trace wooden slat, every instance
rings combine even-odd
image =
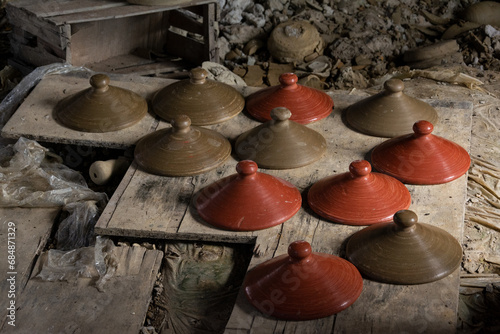
[[[188,37],[185,37],[171,31],[169,31],[167,35],[166,50],[167,52],[178,56],[186,60],[191,62],[195,65],[200,66],[203,61],[209,59],[208,55],[204,55],[205,47],[203,43]]]
[[[14,3],[17,7],[21,7],[29,11],[34,13],[39,17],[49,17],[57,15],[73,14],[85,12],[91,10],[99,10],[128,5],[128,1],[118,0],[80,0],[76,1],[60,0],[44,0],[40,1],[15,1]]]
[[[195,34],[203,35],[204,31],[202,23],[192,18],[177,10],[172,10],[169,14],[169,21],[170,25],[192,33],[197,33]]]
[[[204,31],[202,34],[204,37],[204,54],[205,58],[212,62],[219,62],[219,49],[217,46],[217,41],[218,33],[215,29],[215,24],[217,20],[218,13],[217,12],[217,4],[208,4],[203,6],[203,10],[204,24],[203,23]]]
[[[104,286],[104,291],[100,292],[95,286],[95,278],[78,278],[76,283],[63,281],[49,282],[33,278],[28,283],[24,292],[17,301],[19,307],[16,313],[17,320],[15,328],[5,323],[1,332],[8,333],[104,333],[134,334],[139,333],[143,325],[150,300],[154,283],[162,261],[163,253],[157,250],[147,250],[143,247],[120,246],[115,249],[118,266],[115,273]]]

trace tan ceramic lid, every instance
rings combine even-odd
[[[403,81],[396,79],[390,79],[385,82],[383,92],[364,99],[348,107],[345,112],[345,118],[349,126],[360,132],[374,136],[385,137],[393,137],[410,133],[415,122],[422,120],[426,120],[432,123],[436,123],[438,119],[436,110],[428,104],[422,101],[406,95],[403,91],[404,87]]]
[[[80,131],[101,133],[115,131],[126,128],[138,122],[146,115],[148,108],[147,103],[144,98],[135,93],[125,89],[109,85],[110,81],[109,76],[102,74],[95,74],[90,79],[90,83],[91,87],[65,98],[58,103],[55,108],[56,119],[65,126]]]
[[[364,276],[380,282],[396,284],[417,284],[426,283],[438,280],[450,274],[458,268],[462,259],[462,249],[457,240],[445,230],[428,224],[418,223],[418,217],[412,210],[401,210],[394,215],[394,222],[375,224],[355,233],[348,241],[346,251],[347,259],[353,263]]]
[[[307,165],[320,159],[325,152],[327,147],[325,138],[319,133],[303,125],[290,120],[291,112],[287,108],[280,107],[272,109],[271,114],[272,120],[256,127],[240,135],[237,139],[235,145],[236,153],[241,160],[254,160],[261,168],[278,169],[287,169],[301,167]]]
[[[230,156],[231,150],[231,146],[228,140],[215,131],[191,125],[189,117],[182,115],[176,117],[172,123],[172,127],[166,129],[158,130],[140,139],[136,146],[134,153],[135,160],[140,167],[147,172],[154,174],[169,176],[187,176],[200,174],[215,168],[220,165]]]
[[[243,110],[245,103],[243,96],[234,88],[226,84],[207,79],[207,70],[200,68],[191,69],[190,79],[181,80],[165,87],[156,93],[152,100],[152,107],[155,113],[164,120],[170,121],[179,115],[186,115],[190,118],[193,125],[207,125],[219,123],[228,120],[235,116]]]

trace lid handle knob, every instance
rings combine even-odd
[[[236,169],[237,173],[243,176],[247,176],[252,175],[256,173],[258,169],[258,164],[251,160],[242,160],[237,164]]]
[[[296,241],[290,244],[288,248],[288,255],[294,260],[299,261],[304,259],[310,256],[312,252],[312,250],[311,246],[307,241],[301,240],[300,241]]]
[[[350,164],[349,169],[350,172],[353,177],[361,177],[370,174],[371,170],[372,170],[371,166],[369,162],[365,160],[357,160],[355,161],[354,161]]]
[[[401,210],[399,211],[398,211],[394,214],[393,219],[396,225],[400,228],[405,230],[410,229],[418,222],[418,217],[415,212],[414,212],[410,210]]]
[[[109,88],[109,86],[110,80],[108,76],[104,74],[95,74],[89,79],[90,84],[94,90],[101,93],[106,92]]]

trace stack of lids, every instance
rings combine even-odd
[[[146,100],[137,94],[125,89],[109,85],[110,81],[109,76],[102,74],[95,74],[90,79],[90,83],[91,87],[74,94],[65,98],[58,103],[55,108],[56,119],[65,126],[75,130],[87,132],[102,133],[120,130],[128,127],[140,121],[147,113],[148,108]]]

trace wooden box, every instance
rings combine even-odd
[[[100,71],[118,71],[136,66],[144,66],[155,62],[158,57],[143,57],[144,54],[152,55],[165,54],[178,57],[197,66],[204,61],[218,61],[218,50],[215,45],[217,32],[214,26],[218,18],[218,8],[216,0],[188,0],[178,4],[167,6],[151,6],[133,5],[121,0],[45,0],[41,1],[23,0],[11,0],[6,7],[7,17],[12,27],[11,46],[14,61],[35,67],[60,62],[78,66],[96,67]],[[141,56],[136,56],[139,49]]]

